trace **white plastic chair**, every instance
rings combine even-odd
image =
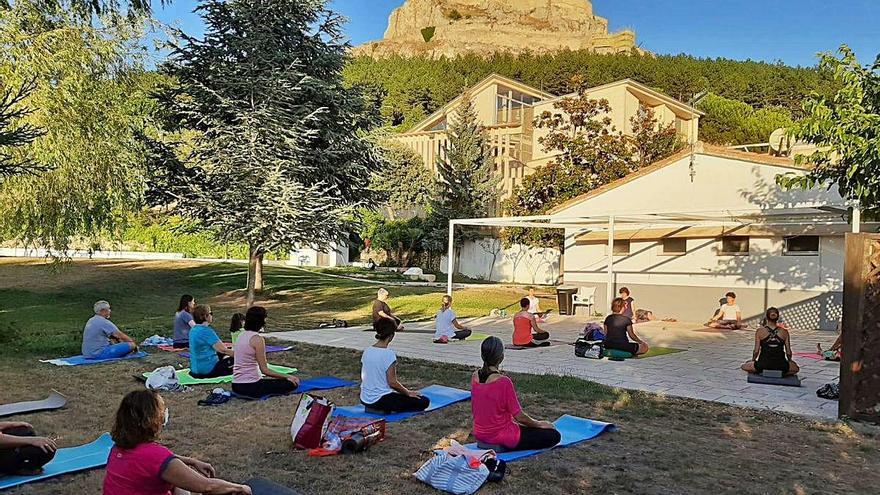
[[[588,306],[588,315],[592,315],[592,309],[595,303],[595,295],[596,287],[579,287],[578,292],[573,295],[572,309],[574,314],[576,314],[578,306]]]

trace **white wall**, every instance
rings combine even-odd
[[[319,252],[314,249],[306,247],[301,248],[290,251],[287,264],[297,266],[318,266],[318,260]],[[348,252],[348,247],[344,244],[332,244],[326,252],[329,256],[328,262],[327,266],[331,267],[348,265],[349,261]]]
[[[499,239],[485,238],[474,241],[466,241],[460,249],[458,273],[472,278],[500,282],[545,285],[555,285],[560,275],[560,250],[549,248],[536,248],[520,245],[505,248]],[[446,273],[447,263],[445,255],[441,260],[441,272]]]

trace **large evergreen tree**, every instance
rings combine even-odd
[[[262,287],[262,261],[265,253],[305,244],[320,249],[346,237],[351,209],[371,201],[366,184],[379,161],[371,143],[361,132],[370,125],[361,96],[343,87],[341,75],[348,46],[342,41],[341,18],[327,9],[325,0],[207,0],[197,8],[207,27],[203,40],[183,35],[181,44],[174,48],[167,70],[178,79],[180,86],[171,98],[173,111],[189,127],[201,133],[194,141],[193,161],[199,172],[187,176],[177,194],[180,213],[200,221],[217,232],[220,241],[245,242],[249,247],[248,302]]]
[[[448,119],[447,128],[448,141],[436,162],[438,178],[434,196],[431,201],[430,232],[426,243],[431,251],[445,251],[448,241],[448,222],[452,219],[484,217],[490,212],[497,196],[496,187],[497,181],[493,172],[493,160],[491,147],[487,143],[485,131],[479,121],[470,95],[466,93],[462,98],[462,103]]]
[[[43,133],[31,123],[21,123],[21,120],[33,111],[20,105],[35,88],[35,84],[32,80],[16,88],[3,88],[0,97],[0,183],[6,177],[34,170],[38,167],[33,161],[20,154],[21,148],[31,142]]]

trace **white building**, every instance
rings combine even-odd
[[[508,226],[551,226],[565,228],[566,238],[562,267],[564,286],[596,286],[597,311],[608,312],[608,302],[623,285],[629,288],[638,308],[650,309],[659,317],[673,317],[683,321],[706,322],[726,292],[735,291],[745,319],[759,321],[767,307],[779,306],[786,321],[795,328],[835,329],[841,316],[845,233],[859,226],[850,224],[850,209],[834,188],[806,190],[781,188],[775,181],[781,173],[804,174],[790,159],[735,151],[698,143],[693,153],[687,149],[614,182],[560,205],[547,216],[461,220],[457,224]],[[861,225],[864,230],[876,230],[877,225]]]

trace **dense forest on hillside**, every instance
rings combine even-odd
[[[486,58],[471,56],[440,60],[394,57],[380,60],[358,56],[347,65],[344,75],[348,84],[361,87],[379,110],[385,122],[403,132],[488,74],[497,72],[553,94],[561,95],[571,91],[569,84],[573,75],[582,74],[592,87],[625,78],[631,78],[680,100],[687,101],[702,90],[712,93],[706,105],[699,107],[708,114],[701,125],[704,140],[726,144],[739,144],[766,140],[773,126],[799,116],[803,99],[813,91],[826,95],[833,93],[834,86],[830,77],[814,68],[791,67],[780,64],[722,59],[700,59],[685,55],[667,56],[601,55],[585,51],[569,51],[551,55],[519,55],[501,54]]]

